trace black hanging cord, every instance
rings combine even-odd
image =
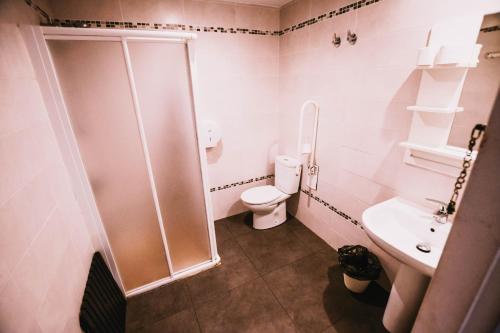
[[[448,215],[454,214],[456,210],[456,204],[459,195],[459,191],[462,189],[467,177],[467,172],[471,165],[472,161],[472,153],[477,141],[482,136],[486,129],[486,125],[482,124],[476,124],[473,129],[471,133],[470,139],[468,145],[468,149],[462,163],[462,170],[456,180],[454,187],[453,193],[447,206],[447,211]]]

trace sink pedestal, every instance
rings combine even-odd
[[[403,333],[410,332],[430,280],[437,267],[446,241],[451,228],[450,222],[441,225],[437,229],[433,211],[427,207],[423,207],[397,197],[372,206],[364,211],[362,218],[364,228],[369,238],[389,254],[402,263],[395,278],[383,320],[384,326],[392,333]],[[416,246],[420,244],[425,244],[429,246],[429,251],[424,251]]]
[[[428,286],[430,278],[407,265],[401,264],[394,281],[386,308],[383,319],[383,323],[386,329],[392,333],[405,333],[410,332],[415,320],[418,311]]]

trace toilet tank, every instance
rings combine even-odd
[[[283,155],[278,155],[275,160],[275,187],[281,191],[287,194],[293,194],[298,191],[300,179],[301,169],[296,168],[302,164],[296,159],[292,157]]]

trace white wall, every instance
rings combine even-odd
[[[36,23],[38,19],[23,1],[0,1],[0,254],[0,332],[79,332],[78,313],[90,263],[94,250],[99,248],[91,234],[96,234],[95,230],[88,230],[71,188],[68,176],[43,101],[38,83],[17,23]]]
[[[222,140],[218,147],[207,150],[210,188],[213,188],[274,173],[273,166],[278,140],[278,83],[279,40],[278,36],[205,32],[200,31],[196,42],[201,112],[202,118],[216,121],[222,129]],[[139,1],[135,0],[69,1],[49,0],[48,10],[54,18],[63,19],[111,20],[154,23],[177,23],[198,26],[257,29],[270,31],[279,30],[279,9],[275,8],[222,2],[187,0],[168,1],[164,0]],[[239,186],[212,192],[215,220],[246,210],[240,203],[239,196],[248,186]],[[251,185],[266,183],[261,181]]]
[[[198,54],[202,116],[215,121],[220,125],[222,132],[222,139],[218,146],[207,151],[210,188],[267,175],[274,174],[274,157],[277,152],[278,126],[278,38],[273,36],[229,35],[214,33],[203,33],[198,40]],[[239,186],[228,189],[212,192],[215,220],[246,210],[240,203],[239,196],[248,186]],[[256,182],[249,185],[254,187]],[[264,184],[263,180],[257,184]]]
[[[495,259],[498,255],[500,246],[500,225],[498,221],[500,210],[498,203],[500,188],[498,184],[498,168],[500,161],[499,147],[500,143],[500,100],[498,98],[489,122],[488,136],[478,157],[475,167],[470,176],[470,184],[466,189],[462,203],[463,207],[458,213],[442,256],[441,261],[434,275],[420,309],[412,333],[437,332],[447,333],[462,332],[493,332],[498,330],[498,317],[500,309],[500,300],[498,292],[499,281],[498,273],[490,275],[490,288],[486,285],[483,290],[482,283],[490,270],[499,270],[495,265]],[[439,309],[446,311],[445,317]]]
[[[426,45],[428,33],[434,23],[446,17],[493,12],[500,9],[498,2],[484,1],[465,1],[380,0],[382,1],[285,34],[280,39],[280,153],[295,154],[297,137],[296,125],[298,121],[300,106],[307,99],[316,99],[321,107],[319,126],[317,159],[320,168],[318,191],[313,194],[360,222],[362,212],[372,205],[395,196],[401,196],[421,203],[428,197],[448,201],[455,179],[403,164],[404,151],[397,143],[407,140],[412,114],[404,108],[415,103],[421,73],[415,67],[417,49]],[[398,264],[369,241],[363,230],[316,201],[302,193],[291,200],[290,209],[301,221],[336,248],[345,244],[359,243],[367,245],[380,255],[390,279],[395,274]],[[478,77],[471,74],[475,83],[485,80],[479,85],[466,86],[463,105],[469,108],[457,118],[458,128],[454,131],[452,143],[467,142],[473,124],[487,119],[499,83],[497,79]],[[342,7],[350,1],[326,1],[298,0],[286,5],[280,11],[281,29]],[[347,29],[358,33],[358,42],[351,46],[346,40]],[[335,49],[331,43],[334,32],[342,38],[342,45]],[[481,86],[481,108],[471,107],[476,101]],[[498,32],[493,32],[489,38],[498,38]]]

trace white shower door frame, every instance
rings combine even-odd
[[[83,211],[89,211],[95,225],[101,233],[100,238],[100,244],[115,276],[119,281],[124,291],[122,280],[107,236],[97,206],[72,127],[70,119],[52,58],[46,40],[78,40],[117,41],[121,42],[133,103],[136,118],[151,190],[170,276],[125,292],[127,296],[132,296],[210,268],[218,264],[220,260],[217,250],[212,204],[208,184],[208,177],[206,151],[202,143],[202,136],[200,123],[197,72],[194,42],[197,34],[187,32],[109,29],[50,27],[29,26],[24,29],[25,38],[31,55],[34,60],[34,66],[39,80],[49,116],[70,175],[77,199]],[[141,110],[127,44],[134,41],[152,41],[185,44],[188,57],[192,104],[198,148],[210,249],[211,259],[182,270],[174,271],[170,254],[156,187],[153,170],[150,159],[148,145],[144,129]]]

